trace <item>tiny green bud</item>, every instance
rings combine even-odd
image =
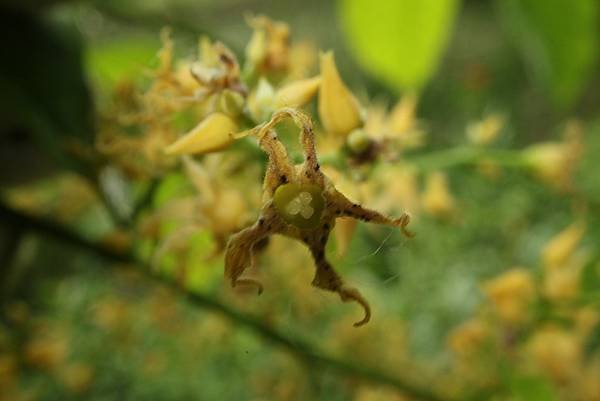
[[[368,150],[372,143],[371,139],[369,137],[363,129],[355,129],[348,135],[346,143],[351,152],[356,155],[359,155]]]
[[[218,105],[219,110],[228,115],[232,117],[237,117],[242,113],[244,105],[245,100],[243,96],[238,92],[228,89],[224,89],[220,95]]]
[[[279,186],[276,190],[274,196],[274,205],[283,219],[287,222],[301,229],[308,229],[317,227],[320,222],[325,203],[321,188],[315,185],[301,185],[290,183]]]

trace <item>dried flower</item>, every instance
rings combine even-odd
[[[390,219],[374,211],[364,208],[348,199],[336,189],[329,179],[321,172],[315,149],[313,128],[309,117],[295,109],[282,109],[276,113],[270,121],[255,128],[253,133],[258,137],[260,145],[270,157],[264,182],[263,205],[260,216],[255,224],[232,236],[227,246],[225,261],[225,276],[231,280],[232,286],[243,283],[256,285],[262,292],[262,285],[254,279],[241,278],[242,273],[254,262],[252,256],[255,245],[264,238],[277,233],[299,240],[309,247],[317,268],[316,274],[312,284],[316,287],[338,293],[343,302],[354,301],[362,305],[365,311],[365,317],[354,325],[358,326],[364,324],[370,320],[370,307],[358,290],[347,286],[325,258],[325,246],[336,219],[343,216],[401,228],[405,234],[410,235],[405,230],[410,218],[405,213],[399,219]],[[301,142],[306,160],[300,165],[294,166],[289,159],[285,148],[278,139],[273,129],[276,124],[286,118],[292,118],[301,129]]]
[[[285,72],[289,66],[289,47],[290,37],[289,26],[282,22],[274,21],[263,15],[248,18],[248,23],[254,30],[253,34],[246,48],[246,56],[248,61],[253,68],[260,73],[276,73]]]

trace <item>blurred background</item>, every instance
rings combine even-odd
[[[596,171],[600,145],[600,3],[596,0],[354,0],[289,2],[253,0],[1,0],[0,5],[0,306],[0,400],[446,400],[600,400],[600,181]],[[243,144],[218,154],[194,158],[203,171],[197,176],[176,158],[163,159],[162,148],[200,121],[204,111],[171,105],[165,82],[175,74],[164,66],[197,62],[200,37],[223,42],[239,59],[242,81],[249,89],[250,121],[260,123],[260,77],[266,77],[275,91],[287,82],[319,74],[319,51],[333,50],[339,75],[363,105],[367,142],[395,148],[393,158],[368,159],[348,136],[331,145],[324,131],[318,147],[338,189],[390,215],[408,209],[416,236],[408,240],[391,227],[339,224],[328,253],[338,272],[369,299],[374,313],[370,324],[354,329],[359,309],[309,285],[315,272],[308,251],[295,241],[275,236],[260,253],[254,274],[266,285],[261,297],[249,290],[231,290],[223,275],[223,246],[229,235],[257,219],[265,158]],[[278,22],[290,55],[285,78],[258,69],[249,40],[271,31],[252,19],[259,14]],[[383,121],[403,125],[391,140],[381,134]],[[304,108],[319,122],[317,106],[309,104]],[[294,66],[306,67],[296,77],[291,73]],[[221,212],[241,209],[237,216]]]

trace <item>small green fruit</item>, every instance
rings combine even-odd
[[[292,183],[280,185],[276,190],[274,196],[274,204],[276,208],[285,221],[301,229],[308,229],[317,227],[320,222],[325,203],[321,188],[315,185],[300,185]]]

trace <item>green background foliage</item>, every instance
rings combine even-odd
[[[428,0],[416,2],[408,0],[390,1],[346,0],[340,2],[340,15],[349,45],[356,55],[361,65],[369,72],[380,78],[395,90],[418,89],[425,85],[435,71],[452,29],[454,18],[460,5],[459,0]]]

